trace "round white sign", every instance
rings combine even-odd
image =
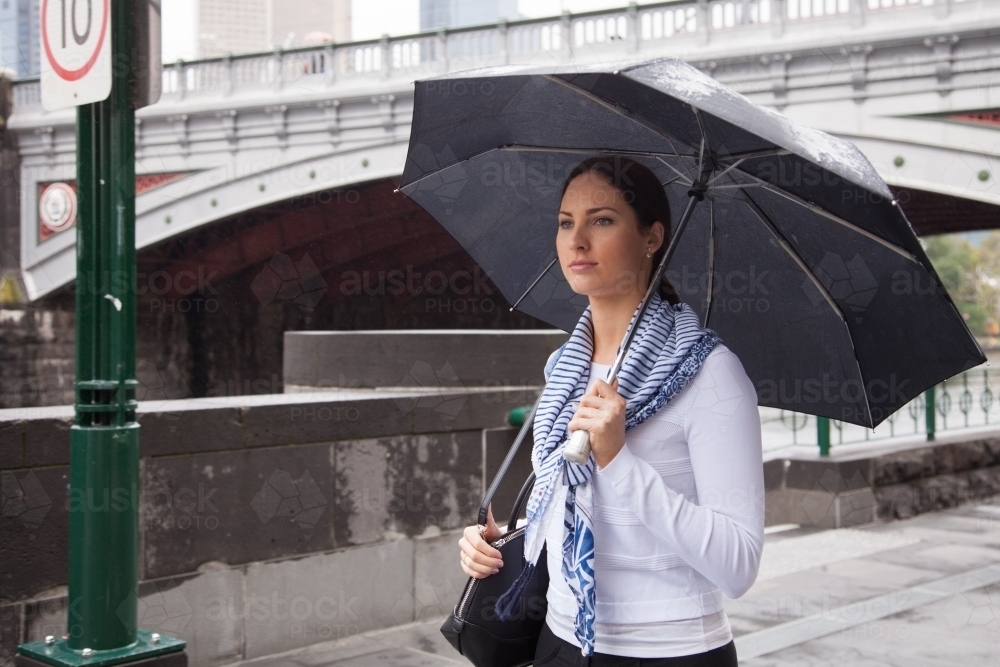
[[[75,191],[68,185],[64,183],[53,183],[46,187],[40,196],[39,209],[41,222],[47,229],[53,232],[60,232],[72,226],[76,222],[77,206],[77,199]]]
[[[103,100],[109,95],[111,86],[110,29],[110,0],[41,0],[39,23],[42,61],[41,76],[43,107],[50,111]]]

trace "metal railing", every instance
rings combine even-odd
[[[331,42],[322,45],[164,64],[163,99],[175,101],[195,96],[229,95],[246,91],[276,89],[307,81],[320,85],[359,79],[427,76],[487,65],[526,63],[545,55],[559,61],[571,61],[575,51],[585,50],[590,56],[624,50],[626,54],[669,44],[669,40],[698,34],[705,44],[711,33],[758,29],[779,20],[789,30],[800,24],[835,18],[851,13],[898,11],[930,4],[973,3],[977,0],[694,0],[677,0],[639,6],[634,3],[622,8],[485,25],[446,29],[418,34],[336,44]],[[15,81],[15,110],[40,106],[38,79]],[[767,31],[759,33],[764,39],[781,32]]]
[[[891,415],[874,430],[832,419],[785,410],[760,408],[765,451],[775,451],[791,446],[817,446],[824,457],[839,445],[881,441],[906,436],[919,436],[931,441],[941,432],[1000,425],[1000,368],[979,368],[963,372],[925,391]]]

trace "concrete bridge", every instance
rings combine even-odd
[[[449,71],[500,63],[581,62],[677,54],[757,102],[775,107],[789,116],[856,142],[894,189],[919,234],[992,227],[1000,225],[1000,189],[996,184],[1000,138],[1000,0],[712,0],[708,2],[675,2],[336,45],[174,64],[166,69],[162,101],[139,112],[137,126],[137,243],[142,249],[272,203],[359,183],[391,179],[401,174],[408,137],[414,79]],[[28,298],[35,300],[74,280],[73,223],[74,113],[46,113],[41,107],[37,80],[16,82],[10,129],[16,134],[20,157],[21,266]]]

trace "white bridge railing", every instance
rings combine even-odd
[[[544,55],[563,62],[573,59],[575,50],[592,55],[620,55],[669,46],[670,39],[699,37],[706,45],[712,32],[755,31],[763,40],[796,29],[797,25],[852,15],[903,11],[924,5],[979,4],[989,0],[676,0],[668,2],[586,13],[445,30],[398,37],[233,56],[164,65],[163,100],[238,93],[245,90],[278,89],[305,79],[332,85],[338,81],[362,78],[417,77],[482,66],[528,62]],[[38,80],[16,81],[14,95],[15,110],[23,112],[40,108]]]

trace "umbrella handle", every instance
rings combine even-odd
[[[573,432],[562,453],[564,458],[574,463],[583,465],[588,461],[591,451],[589,432],[581,429]]]

